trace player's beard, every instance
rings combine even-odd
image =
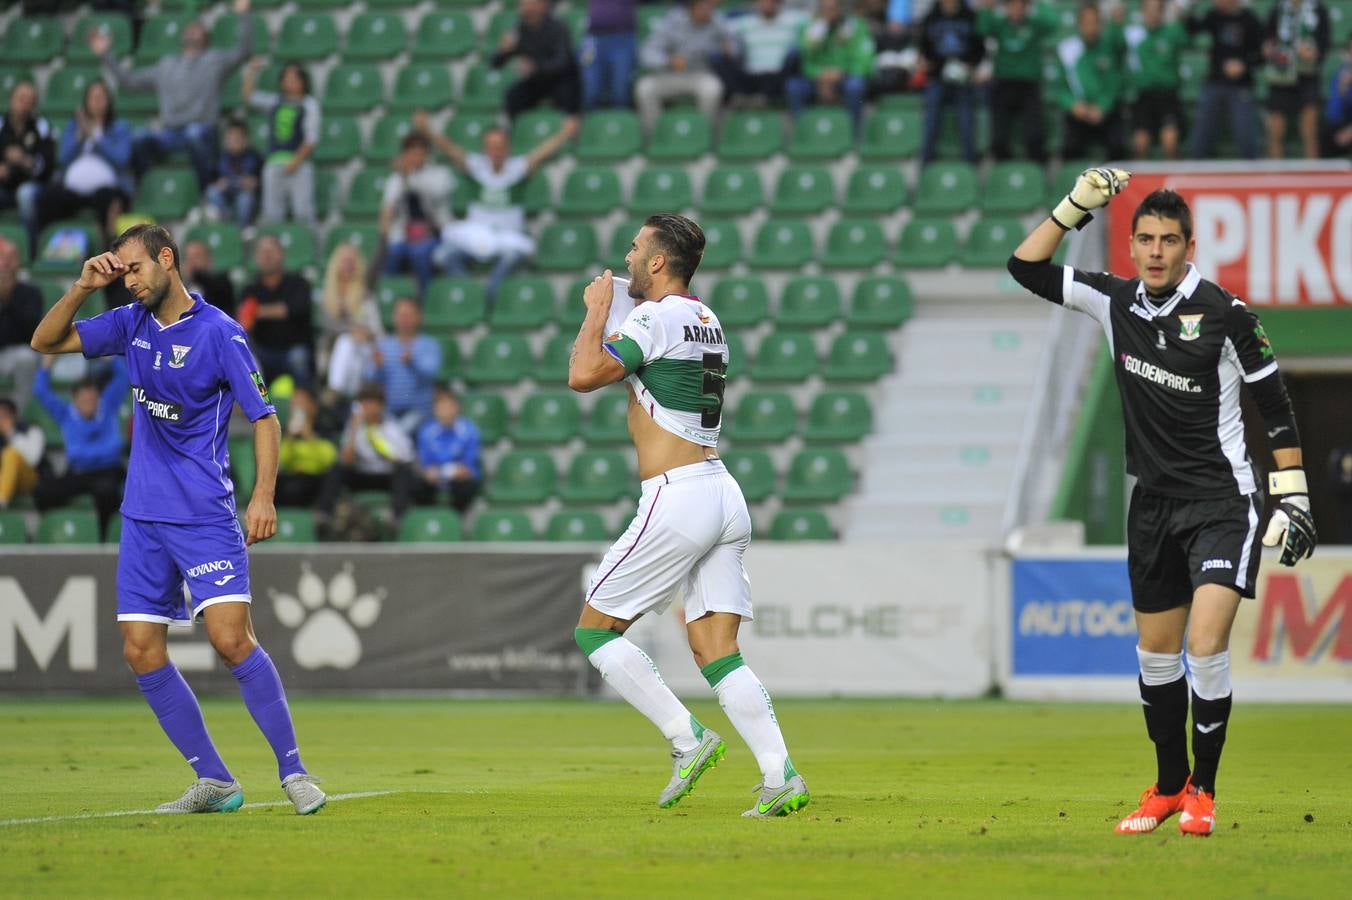
[[[647,291],[651,284],[651,279],[647,272],[640,273],[631,271],[628,289],[628,294],[631,299],[640,300],[645,300]]]
[[[140,298],[138,302],[152,314],[158,311],[167,295],[170,285],[169,280],[166,278],[162,284],[147,288],[144,297]]]

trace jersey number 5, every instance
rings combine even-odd
[[[703,353],[702,366],[702,384],[701,391],[703,400],[701,424],[703,428],[710,429],[719,427],[726,385],[726,373],[727,365],[721,353]]]

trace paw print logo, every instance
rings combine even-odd
[[[296,629],[292,649],[294,659],[303,668],[311,670],[327,667],[349,670],[360,661],[362,650],[359,631],[372,625],[379,616],[386,591],[382,588],[359,594],[352,564],[348,563],[326,583],[305,561],[295,595],[268,590],[278,619],[286,627]]]

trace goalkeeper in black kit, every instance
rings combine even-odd
[[[1208,836],[1214,829],[1216,776],[1232,704],[1228,644],[1241,597],[1253,598],[1262,544],[1281,547],[1280,563],[1290,567],[1313,552],[1316,541],[1296,423],[1271,345],[1257,316],[1243,301],[1200,275],[1190,261],[1195,250],[1190,209],[1178,193],[1162,189],[1149,194],[1134,211],[1130,243],[1137,276],[1129,279],[1054,265],[1049,261],[1067,231],[1080,227],[1127,185],[1129,171],[1095,167],[1082,173],[1068,196],[1025,239],[1007,263],[1010,273],[1031,292],[1094,318],[1104,328],[1109,343],[1126,426],[1126,467],[1137,478],[1128,515],[1128,566],[1139,639],[1140,690],[1148,734],[1156,749],[1157,782],[1143,793],[1139,807],[1116,826],[1117,833],[1148,834],[1177,812],[1182,833]],[[1243,382],[1263,416],[1275,464],[1267,485],[1278,503],[1264,530],[1260,525],[1265,498],[1245,445],[1239,394]],[[1191,675],[1192,761],[1186,744],[1190,686],[1184,664],[1185,634],[1187,671]]]

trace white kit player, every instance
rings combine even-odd
[[[624,380],[629,391],[629,429],[637,450],[643,491],[635,520],[604,557],[592,580],[575,634],[577,643],[613,689],[661,730],[672,746],[673,775],[658,802],[663,809],[676,805],[726,752],[721,736],[702,725],[667,687],[649,656],[622,635],[644,613],[660,613],[679,597],[683,601],[689,642],[695,659],[733,725],[752,750],[763,776],[756,804],[743,815],[758,817],[786,815],[809,804],[808,788],[792,764],[767,691],[741,657],[736,639],[741,622],[752,618],[749,581],[742,562],[751,537],[751,521],[741,489],[717,455],[728,353],[725,336],[714,311],[686,290],[704,252],[705,236],[697,224],[679,215],[653,215],[643,223],[626,257],[632,306],[611,313],[617,282],[608,269],[583,291],[587,312],[570,361],[569,386],[584,393]]]

